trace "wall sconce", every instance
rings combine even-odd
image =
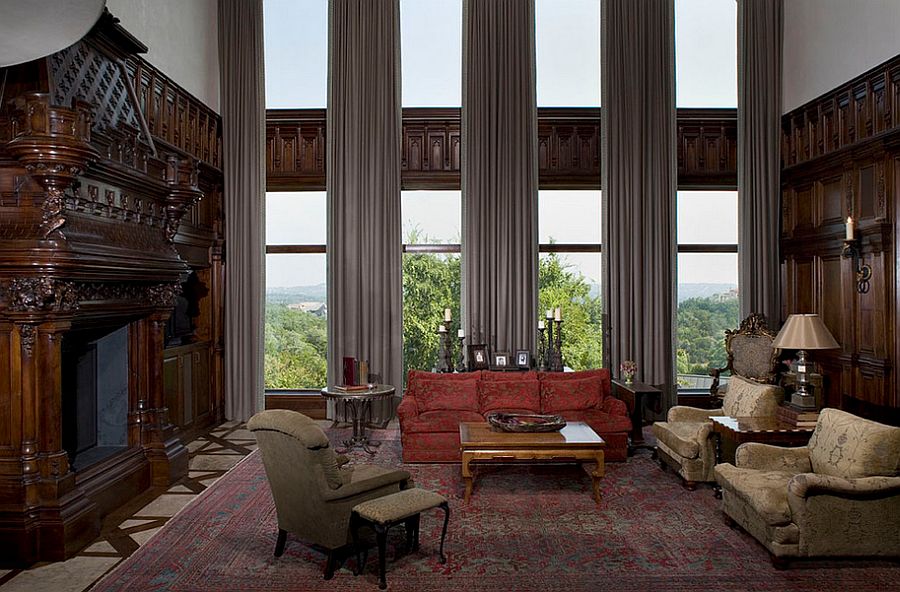
[[[857,292],[861,294],[869,293],[870,285],[870,281],[872,274],[872,269],[870,265],[861,263],[861,239],[856,238],[855,227],[855,222],[852,218],[848,216],[846,226],[846,235],[842,252],[842,257],[852,258],[856,275],[857,288]]]

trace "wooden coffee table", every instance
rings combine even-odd
[[[469,501],[474,483],[473,462],[557,462],[561,461],[576,462],[596,462],[596,467],[591,473],[593,497],[598,504],[601,500],[600,479],[605,473],[604,455],[605,441],[585,422],[569,422],[561,431],[540,433],[518,433],[495,431],[487,422],[462,422],[460,426],[460,438],[462,458],[462,474],[465,484],[465,502]]]

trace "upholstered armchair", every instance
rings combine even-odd
[[[715,442],[712,436],[711,416],[752,417],[774,416],[784,396],[783,390],[776,385],[760,384],[733,374],[723,400],[723,407],[711,410],[684,406],[675,406],[669,409],[666,422],[654,422],[652,429],[657,441],[656,453],[663,468],[668,465],[674,468],[689,490],[693,490],[698,482],[711,482],[715,480],[713,469],[715,462]]]
[[[254,415],[247,424],[256,437],[275,503],[279,530],[274,554],[279,557],[283,552],[288,531],[313,545],[324,547],[328,553],[324,579],[332,578],[339,557],[351,542],[349,527],[351,509],[360,502],[396,492],[409,486],[409,472],[370,465],[349,466],[347,457],[335,454],[326,435],[315,421],[299,413],[285,410],[267,410]]]
[[[778,378],[778,369],[777,350],[772,347],[776,333],[768,329],[765,316],[757,313],[752,313],[744,319],[737,330],[725,330],[725,348],[727,356],[727,364],[722,368],[710,369],[710,375],[714,378],[709,393],[715,399],[720,400],[728,386],[719,384],[723,373],[741,376],[762,383],[775,383]]]
[[[808,446],[796,448],[784,448],[756,443],[746,443],[738,447],[735,464],[723,463],[715,467],[716,479],[723,489],[723,509],[728,524],[738,524],[762,543],[769,551],[776,566],[783,567],[789,558],[820,556],[845,556],[900,557],[900,429],[860,418],[836,409],[823,409]]]

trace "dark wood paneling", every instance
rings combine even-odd
[[[268,392],[265,396],[265,409],[283,409],[295,411],[302,413],[314,419],[326,419],[326,402],[323,396],[316,393],[290,394],[284,394],[276,392]]]
[[[896,266],[898,245],[898,221],[896,188],[900,177],[900,119],[892,115],[900,105],[900,58],[897,58],[783,116],[782,170],[782,243],[784,314],[819,311],[842,348],[814,353],[830,386],[825,402],[881,420],[900,417],[900,396],[894,368],[900,355],[900,336],[896,330],[898,298]],[[872,276],[868,293],[858,293],[854,258],[841,256],[847,215],[856,219],[860,263],[871,266]]]
[[[538,112],[538,162],[540,187],[544,189],[600,189],[600,108],[540,108]],[[460,108],[405,108],[403,112],[401,147],[401,184],[404,189],[459,189],[461,156]],[[325,190],[325,147],[326,123],[324,109],[301,109],[297,110],[268,110],[266,130],[266,166],[268,190]],[[734,188],[736,184],[736,111],[732,109],[679,109],[678,114],[678,178],[680,188]]]

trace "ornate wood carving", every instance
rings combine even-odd
[[[600,110],[596,108],[540,108],[538,114],[538,159],[540,187],[547,189],[583,188],[596,189],[600,187]],[[267,190],[325,190],[325,111],[321,109],[267,110],[266,141]],[[404,189],[442,188],[455,189],[460,187],[460,110],[451,108],[405,108],[403,112],[401,147],[401,182]],[[680,187],[734,187],[736,183],[736,111],[732,109],[679,109],[678,114],[678,177]]]
[[[9,312],[36,312],[40,311],[63,312],[72,312],[78,309],[78,296],[73,282],[46,277],[26,277],[12,279],[7,285],[7,304]]]

